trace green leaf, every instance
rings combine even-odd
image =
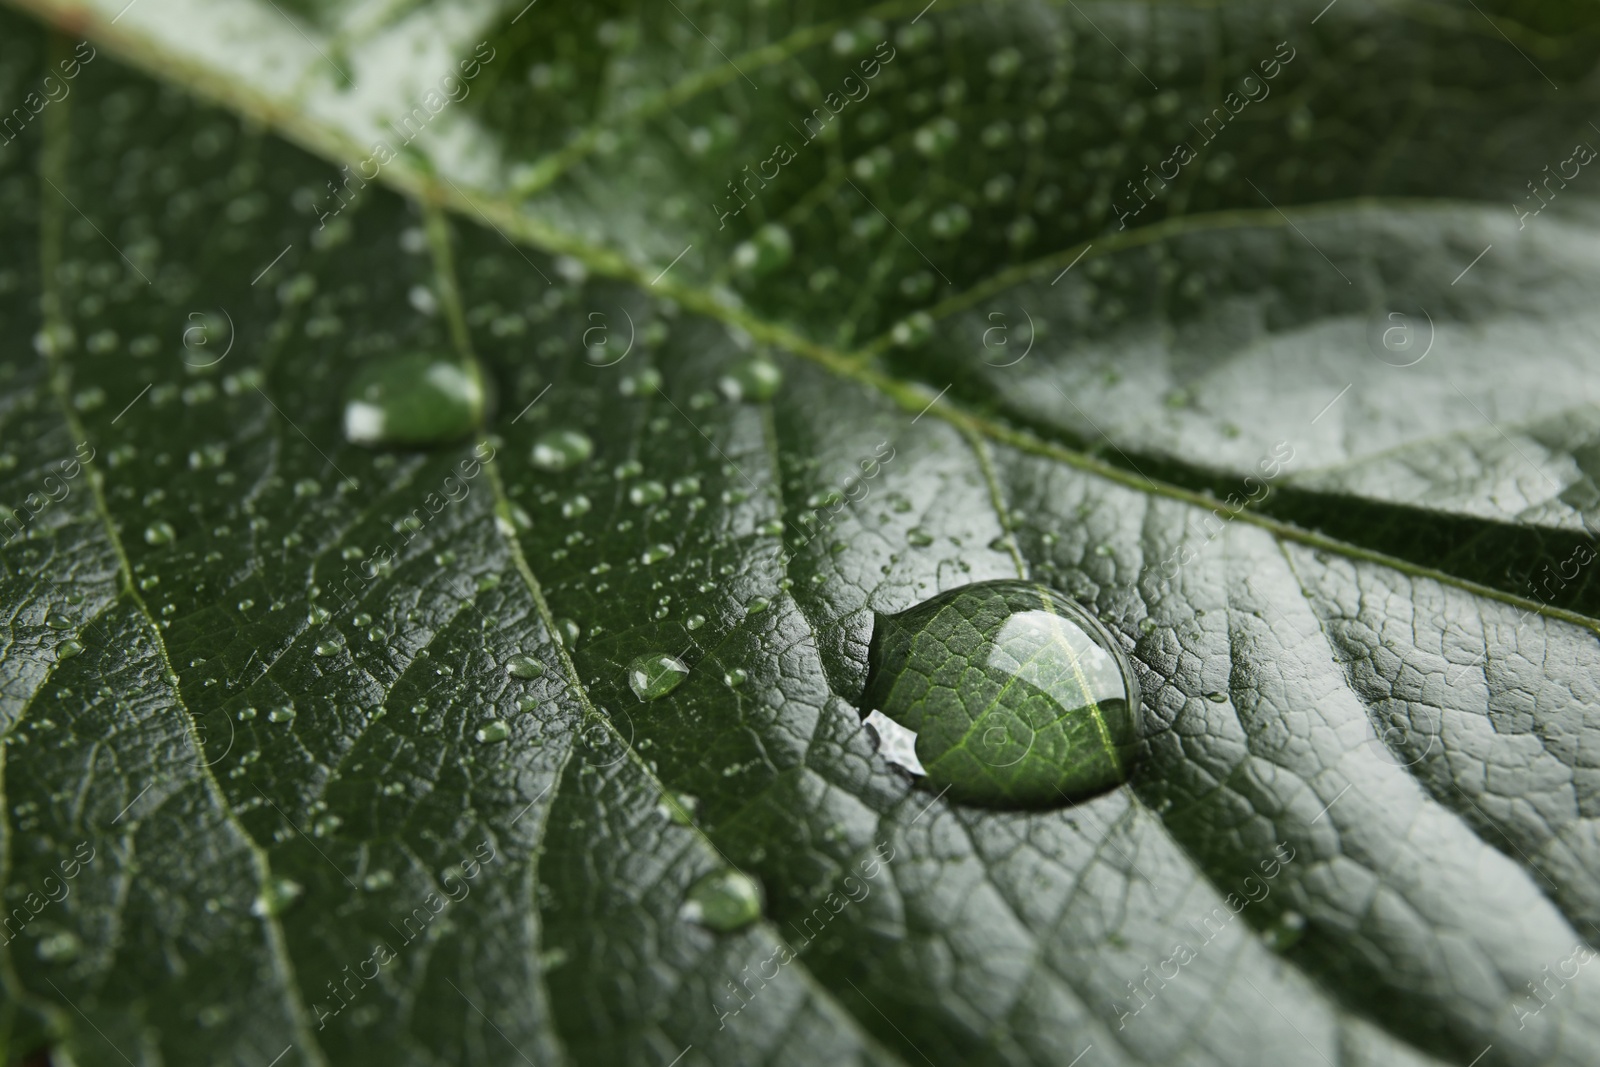
[[[0,1045],[10,1061],[50,1044],[62,1062],[307,1064],[578,1063],[1585,1064],[1599,1035],[1596,705],[1594,309],[1600,219],[1573,144],[1593,139],[1595,12],[1590,4],[1149,3],[636,4],[25,0],[56,29],[0,14],[0,304],[9,333],[0,354],[0,650]],[[1145,701],[1130,782],[1066,808],[994,811],[942,795],[886,760],[861,722],[875,620],[989,579],[1040,582],[1095,614],[1129,656]],[[421,451],[348,443],[345,398],[375,380],[421,437],[467,439]],[[475,386],[458,411],[388,387],[399,359],[424,359]]]

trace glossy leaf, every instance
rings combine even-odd
[[[0,1042],[12,1060],[48,1044],[71,1063],[428,1064],[443,1063],[1586,1064],[1600,1035],[1595,719],[1593,290],[1600,228],[1576,149],[1595,109],[1595,16],[1586,4],[752,4],[26,0],[0,18],[0,313],[0,523],[1,791]],[[1071,807],[1005,812],[942,796],[883,758],[861,721],[874,622],[969,583],[1040,582],[1095,613],[1131,659],[1145,705],[1133,779]],[[436,448],[383,450],[345,439],[347,391],[417,353],[483,373],[493,389],[440,432],[426,402],[402,412]]]

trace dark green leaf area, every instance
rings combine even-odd
[[[986,806],[1037,807],[1057,805],[1116,786],[1126,778],[1139,732],[1139,689],[1116,643],[1093,617],[1049,588],[1021,582],[995,581],[955,589],[893,616],[877,615],[872,641],[865,707],[879,710],[917,735],[916,752],[933,789],[947,790],[953,799]]]

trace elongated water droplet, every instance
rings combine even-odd
[[[1115,639],[1093,616],[1053,590],[1026,582],[982,582],[950,591],[894,616],[877,615],[869,649],[869,675],[862,703],[916,734],[915,753],[933,790],[948,788],[952,799],[993,807],[1058,806],[1124,782],[1140,735],[1140,698],[1137,682]]]
[[[542,663],[530,655],[524,653],[520,653],[510,657],[505,663],[505,668],[508,674],[515,678],[527,680],[539,677],[546,673]]]
[[[689,673],[689,667],[676,657],[665,653],[655,653],[636,657],[628,667],[628,679],[630,687],[641,700],[652,700],[661,698],[676,689]]]
[[[144,532],[144,539],[148,544],[156,546],[168,544],[175,538],[176,534],[171,524],[163,521],[158,521],[147,526]]]
[[[594,447],[592,440],[580,431],[559,429],[547,432],[539,437],[534,443],[531,454],[531,462],[538,469],[551,472],[565,471],[587,460],[593,455]]]
[[[84,652],[85,645],[75,639],[69,638],[60,642],[56,647],[56,656],[58,660],[67,660]]]
[[[680,914],[685,919],[721,932],[728,932],[744,928],[761,917],[762,895],[760,887],[751,877],[731,868],[711,872],[697,880],[689,890]]]
[[[466,438],[482,427],[489,404],[489,392],[481,369],[474,363],[465,364],[423,353],[411,353],[377,362],[360,371],[346,389],[343,422],[345,439],[354,444],[373,447],[439,445]]]
[[[475,735],[476,740],[481,743],[497,743],[505,741],[509,735],[509,725],[503,720],[496,719],[488,722],[476,730]]]
[[[667,497],[667,488],[658,481],[648,480],[637,484],[631,487],[628,494],[629,501],[636,506],[645,506],[659,502]]]

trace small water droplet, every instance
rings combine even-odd
[[[720,932],[731,932],[749,925],[759,919],[762,911],[762,894],[760,886],[751,877],[733,869],[720,869],[703,876],[692,885],[680,913],[684,919]]]
[[[913,527],[906,535],[908,543],[915,547],[926,547],[931,545],[934,540],[932,536],[920,528]]]
[[[588,497],[580,493],[567,498],[561,505],[561,513],[564,518],[578,518],[588,513],[591,509],[591,503]]]
[[[756,276],[765,275],[781,267],[791,259],[793,252],[793,241],[786,228],[774,223],[769,223],[759,228],[751,239],[742,242],[733,250],[732,261],[734,268],[741,273]]]
[[[693,818],[699,807],[699,798],[687,793],[667,794],[661,805],[661,809],[675,825],[688,826],[693,824]]]
[[[530,695],[524,695],[518,698],[517,705],[519,712],[526,713],[530,713],[536,710],[539,706],[536,698]]]
[[[718,386],[725,397],[731,401],[763,402],[771,400],[781,386],[782,376],[780,369],[771,360],[757,356],[742,361],[719,379]]]
[[[723,681],[730,688],[738,688],[745,684],[748,678],[747,672],[740,668],[734,668],[724,673]]]
[[[592,440],[585,434],[575,430],[559,429],[546,432],[535,441],[531,454],[531,462],[538,469],[550,472],[562,472],[586,461],[593,455],[594,447]]]
[[[1214,703],[1225,703],[1229,699],[1226,693],[1219,691],[1212,691],[1205,694],[1206,699]]]
[[[252,906],[252,913],[261,917],[271,917],[281,915],[301,897],[304,891],[300,884],[286,877],[272,877],[262,888]]]
[[[71,637],[60,642],[56,647],[56,657],[58,661],[72,658],[80,654],[85,650],[85,645]]]
[[[1048,587],[1015,581],[982,582],[946,592],[895,616],[877,615],[869,648],[869,674],[862,703],[915,734],[915,754],[932,789],[948,788],[953,799],[991,807],[1041,807],[1057,805],[1113,787],[1125,780],[1140,734],[1139,685],[1115,639],[1095,617]]]
[[[477,729],[474,736],[479,743],[497,743],[505,741],[509,735],[509,726],[504,720],[496,719],[488,722]]]
[[[482,426],[489,403],[489,391],[481,369],[474,363],[463,364],[424,353],[411,353],[378,361],[359,372],[346,389],[343,416],[344,435],[350,443],[371,447],[436,445],[467,438]]]
[[[659,502],[667,496],[667,489],[659,481],[649,480],[630,487],[628,495],[629,502],[637,506],[645,506]]]
[[[379,868],[367,874],[362,881],[364,888],[370,891],[377,891],[387,888],[394,883],[394,874],[386,868]]]
[[[628,667],[628,683],[639,699],[646,701],[658,699],[675,690],[689,674],[689,667],[676,657],[662,652],[638,656]]]
[[[1291,948],[1301,940],[1307,925],[1305,915],[1293,910],[1288,910],[1281,914],[1264,932],[1264,936],[1269,946],[1276,951],[1281,952]]]
[[[67,616],[51,610],[46,616],[45,623],[47,627],[58,630],[72,629],[73,624],[72,620]]]
[[[327,657],[335,655],[343,646],[339,641],[330,639],[325,639],[318,642],[314,647],[315,654],[322,657]]]
[[[236,717],[241,721],[248,721],[254,719],[258,713],[256,708],[252,706],[248,706],[243,708],[238,712]]]
[[[701,614],[696,613],[690,615],[685,621],[685,627],[689,630],[693,631],[698,629],[705,624],[706,620],[705,616]]]
[[[38,958],[47,962],[66,962],[77,958],[82,948],[82,943],[78,936],[68,931],[58,931],[39,938],[35,951]]]
[[[271,710],[268,714],[269,721],[276,723],[283,723],[292,722],[296,717],[296,710],[291,706],[286,705]]]
[[[661,543],[648,548],[641,556],[641,562],[648,565],[656,563],[672,557],[675,553],[674,547],[669,544]]]
[[[767,610],[770,606],[770,599],[763,597],[754,597],[746,605],[747,614],[752,615],[758,614]]]
[[[175,531],[171,524],[163,521],[158,521],[147,526],[144,531],[144,538],[147,543],[154,546],[164,545],[173,541],[176,535]]]
[[[545,673],[544,665],[538,660],[532,656],[524,653],[520,653],[510,657],[505,663],[505,669],[512,677],[525,680],[540,677]]]

